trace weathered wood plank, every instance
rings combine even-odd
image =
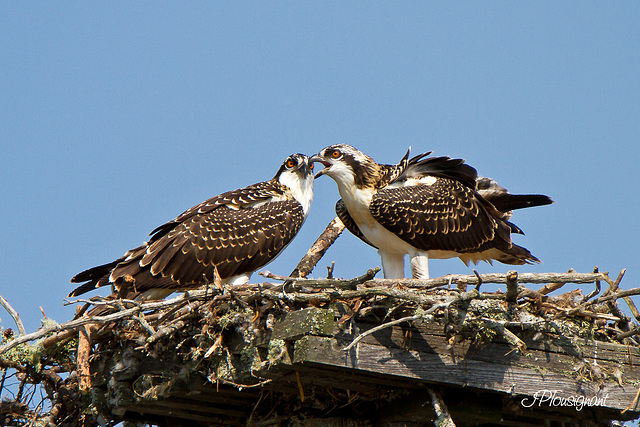
[[[497,363],[521,363],[527,365],[534,365],[544,363],[546,367],[558,365],[569,367],[569,371],[580,361],[585,360],[607,365],[611,368],[619,367],[627,373],[638,372],[639,375],[633,376],[629,381],[640,381],[640,369],[636,369],[635,364],[640,364],[640,349],[619,344],[591,341],[579,338],[571,340],[561,336],[535,339],[528,333],[519,335],[528,347],[525,355],[515,352],[507,342],[497,337],[493,342],[474,344],[467,340],[450,345],[444,333],[444,325],[434,322],[414,322],[414,325],[405,327],[399,326],[382,330],[364,338],[362,342],[377,345],[416,350],[429,353],[448,354],[456,358],[471,358],[479,360],[495,361]],[[360,333],[376,326],[371,324],[360,324]],[[336,336],[349,341],[354,338],[351,336],[336,334]]]
[[[409,380],[476,388],[505,393],[512,395],[539,396],[544,390],[557,391],[554,396],[561,398],[600,399],[596,405],[621,410],[628,407],[636,395],[637,386],[629,384],[618,385],[612,382],[601,383],[585,381],[540,368],[500,364],[468,359],[457,361],[447,354],[433,354],[412,350],[386,347],[362,343],[347,353],[342,351],[343,345],[333,338],[306,336],[295,342],[293,362],[302,365],[326,365],[405,378]]]

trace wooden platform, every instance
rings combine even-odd
[[[470,340],[451,342],[443,323],[415,321],[386,328],[365,337],[349,351],[343,350],[358,335],[379,324],[352,322],[347,330],[338,321],[340,314],[328,309],[309,308],[290,313],[274,325],[273,332],[252,355],[251,375],[256,379],[242,387],[214,378],[215,374],[192,381],[166,383],[160,375],[162,364],[180,363],[173,360],[151,362],[141,349],[138,355],[132,349],[128,357],[140,360],[130,365],[127,374],[112,377],[123,384],[122,393],[111,396],[116,412],[124,419],[175,425],[316,425],[340,426],[355,425],[409,426],[432,425],[436,417],[427,390],[431,388],[441,394],[457,426],[610,426],[610,420],[627,420],[639,417],[640,405],[632,405],[640,387],[640,348],[578,339],[519,334],[527,349],[520,351],[498,336],[489,343],[474,343]],[[247,348],[239,337],[235,348],[229,347],[237,359],[247,358]],[[148,395],[155,387],[165,387],[160,399],[139,399],[144,393]]]

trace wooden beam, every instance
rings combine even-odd
[[[592,399],[599,406],[621,410],[626,408],[633,400],[637,391],[637,386],[630,383],[619,385],[612,381],[604,382],[587,381],[573,376],[546,369],[547,360],[532,361],[526,367],[515,364],[504,364],[505,360],[495,360],[491,362],[484,360],[467,359],[457,360],[449,355],[386,347],[371,344],[361,343],[349,352],[342,352],[343,344],[334,338],[306,336],[295,342],[293,364],[320,366],[324,365],[396,377],[401,377],[407,380],[474,388],[530,397],[522,405],[542,403],[535,400],[536,395],[541,399],[552,393],[554,398]],[[515,358],[525,357],[512,352],[510,357]],[[635,372],[634,379],[639,376]]]

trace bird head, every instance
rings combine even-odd
[[[327,175],[334,179],[338,185],[354,185],[361,187],[371,185],[378,179],[379,169],[378,164],[371,158],[348,144],[337,144],[326,147],[317,154],[311,157],[310,161],[320,163],[325,167],[314,176],[317,178],[323,175]]]
[[[308,156],[304,154],[297,153],[289,156],[286,159],[282,164],[275,176],[274,179],[279,180],[283,175],[297,175],[300,179],[305,179],[313,173],[313,164]]]
[[[291,191],[294,197],[302,204],[305,209],[305,213],[307,212],[313,196],[313,183],[314,179],[313,172],[313,164],[307,155],[297,153],[289,156],[283,163],[274,177],[275,180],[288,187]]]

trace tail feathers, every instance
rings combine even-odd
[[[495,260],[505,264],[518,265],[540,263],[541,261],[536,257],[527,249],[523,247],[513,244],[511,248],[508,250],[501,251],[501,256]]]
[[[94,267],[86,270],[78,274],[71,279],[71,283],[79,283],[83,282],[88,281],[98,280],[104,276],[110,274],[110,272],[116,265],[124,260],[124,257],[110,263]]]
[[[73,290],[67,297],[76,297],[80,295],[90,291],[107,283],[108,283],[108,280],[92,280],[92,281],[85,283],[78,287]],[[99,284],[99,282],[104,282],[104,284]],[[109,276],[104,276],[107,277]]]
[[[508,193],[503,195],[484,197],[490,202],[501,212],[505,213],[513,210],[545,205],[554,203],[552,199],[545,195],[534,194],[528,195],[513,195]]]
[[[552,199],[546,195],[532,194],[516,195],[509,193],[507,189],[501,186],[493,179],[485,177],[479,177],[476,182],[476,189],[481,196],[494,205],[496,209],[503,213],[509,212],[513,210],[526,208],[530,207],[546,205],[554,203]]]
[[[71,279],[71,283],[78,283],[87,282],[74,289],[68,296],[72,298],[90,291],[98,287],[104,286],[109,283],[109,277],[110,273],[115,266],[125,258],[123,257],[110,263],[94,267],[79,273]]]
[[[536,257],[526,248],[516,245],[511,246],[510,254],[518,261],[513,264],[519,265],[526,264],[536,264],[542,262]],[[505,264],[510,264],[509,262]]]
[[[514,233],[523,235],[525,234],[522,229],[513,223],[509,221],[505,221],[508,226],[509,226],[511,233]]]

